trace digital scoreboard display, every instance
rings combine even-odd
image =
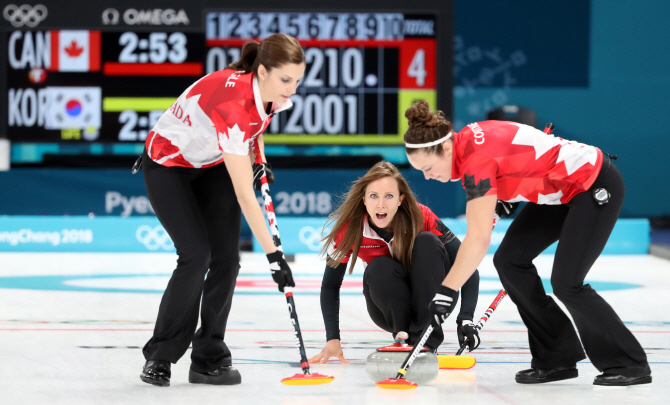
[[[224,12],[203,10],[204,31],[180,30],[176,27],[82,30],[14,30],[5,32],[7,100],[6,135],[14,142],[83,142],[132,143],[143,142],[157,119],[189,85],[204,75],[223,68],[239,58],[242,45],[249,40],[259,41],[275,33],[285,33],[296,37],[305,50],[306,70],[302,82],[292,100],[295,107],[275,117],[264,136],[266,143],[289,144],[401,144],[406,125],[404,112],[415,100],[426,99],[436,109],[436,15],[380,12],[333,13],[279,12]]]
[[[207,71],[219,69],[239,55],[241,47],[246,40],[265,37],[280,32],[295,36],[304,48],[306,60],[305,75],[296,95],[291,98],[294,104],[292,109],[275,117],[264,136],[267,143],[295,143],[386,144],[402,143],[402,135],[407,127],[403,112],[417,99],[427,99],[435,108],[436,100],[436,41],[434,16],[390,13],[241,13],[220,12],[207,14],[206,29],[206,41],[208,49]]]

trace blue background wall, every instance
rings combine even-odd
[[[619,156],[617,163],[626,181],[626,197],[622,217],[650,217],[670,215],[670,188],[668,155],[670,148],[668,129],[670,86],[670,2],[663,0],[577,0],[551,1],[513,0],[457,0],[455,14],[456,49],[455,58],[454,122],[457,130],[470,122],[485,119],[485,108],[506,104],[515,104],[536,110],[538,117],[538,126],[543,127],[547,121],[556,124],[555,135],[595,145],[605,151]],[[505,84],[499,74],[490,86],[467,87],[467,83],[482,74],[483,69],[499,67],[483,58],[466,69],[459,69],[459,54],[476,53],[475,47],[485,50],[499,48],[501,56],[509,58],[514,51],[521,51],[526,57],[525,63],[519,66],[512,65],[507,72],[513,83]],[[548,64],[561,67],[573,77],[559,76],[562,87],[553,86],[549,76],[541,74]],[[585,83],[581,72],[587,72],[588,76]],[[573,52],[574,59],[566,61]]]
[[[454,84],[454,109],[451,115],[457,130],[470,122],[485,119],[486,110],[505,104],[515,104],[534,109],[538,114],[538,127],[553,121],[558,136],[598,146],[605,151],[619,156],[617,163],[625,179],[628,190],[621,217],[651,217],[670,216],[670,181],[667,176],[669,168],[670,137],[666,136],[668,100],[670,93],[670,25],[667,21],[670,11],[670,1],[664,0],[455,0]],[[123,196],[138,196],[143,193],[141,178],[116,178],[112,172],[86,173],[45,171],[27,188],[20,168],[0,175],[0,214],[47,215],[86,215],[89,204],[77,199],[79,177],[100,176],[93,186],[99,206],[95,215],[121,215],[120,206],[107,213],[104,209],[105,192],[119,188],[115,185],[119,180],[135,190]],[[421,180],[419,172],[412,184],[422,187],[419,197],[437,195],[447,188],[448,198],[434,206],[441,216],[455,216],[464,212],[461,186],[455,183],[447,185]],[[318,153],[353,154],[377,152],[397,163],[407,162],[401,147],[335,147],[318,149]],[[36,188],[49,187],[59,183],[60,195],[42,197],[38,207],[31,203]],[[268,154],[302,154],[294,148],[268,145]],[[62,204],[74,204],[62,210]],[[17,153],[13,158],[26,158]],[[272,189],[277,193],[283,185]]]

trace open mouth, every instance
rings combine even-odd
[[[382,220],[386,218],[387,216],[387,214],[385,213],[376,213],[376,217],[378,220]]]

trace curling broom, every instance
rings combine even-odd
[[[413,348],[401,366],[396,375],[396,377],[376,382],[376,385],[381,388],[392,389],[413,389],[418,387],[418,384],[407,380],[405,378],[407,371],[416,358],[418,356],[434,328],[433,324],[430,323],[423,332],[419,341]]]
[[[302,337],[292,291],[289,286],[284,286],[284,289],[295,338],[301,358],[301,366],[303,373],[282,379],[281,382],[286,385],[317,385],[331,383],[335,377],[316,373],[310,373],[309,365],[304,344]],[[262,194],[269,224],[274,243],[278,250],[283,250],[282,248],[275,214],[265,170],[263,170],[261,181],[261,194]],[[255,163],[259,164],[263,164],[258,143],[256,140],[255,145]]]
[[[461,355],[467,346],[467,340],[460,347],[456,354],[457,355],[438,355],[439,369],[471,369],[476,363],[476,359],[473,357],[468,355],[462,356]],[[506,295],[505,290],[500,290],[500,291],[492,303],[481,318],[475,327],[478,331],[482,329],[484,325],[488,320],[499,304]]]

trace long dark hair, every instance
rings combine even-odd
[[[323,229],[334,222],[331,232],[321,240],[326,242],[320,254],[326,254],[329,247],[346,223],[347,229],[340,244],[330,256],[327,264],[332,267],[336,267],[344,258],[351,248],[353,250],[349,272],[351,273],[356,262],[362,239],[363,222],[368,214],[363,200],[367,186],[374,181],[387,177],[391,177],[396,180],[400,194],[404,197],[398,210],[393,219],[393,257],[407,268],[411,269],[411,254],[415,239],[423,227],[423,215],[415,197],[404,177],[394,165],[385,161],[376,164],[363,176],[354,182],[349,190],[344,196],[341,204],[330,216]]]
[[[305,62],[305,58],[303,50],[301,46],[295,38],[285,34],[273,34],[265,39],[260,43],[253,41],[249,41],[245,43],[242,49],[240,59],[226,66],[226,69],[233,69],[238,71],[253,72],[258,75],[258,66],[261,64],[269,71],[288,63],[297,64]]]
[[[408,120],[409,127],[404,136],[404,142],[412,144],[420,144],[435,141],[445,136],[452,130],[453,126],[445,117],[443,112],[439,110],[432,111],[427,101],[421,100],[406,110],[405,115]],[[411,155],[421,150],[428,154],[435,154],[439,156],[444,153],[442,143],[436,145],[420,149],[414,148],[406,148],[406,154]]]

